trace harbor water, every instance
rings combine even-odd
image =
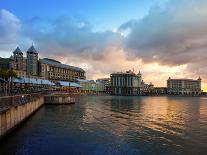
[[[12,154],[23,155],[27,154],[32,155],[67,155],[71,154],[102,155],[117,155],[121,154],[128,155],[135,154],[133,155],[168,154],[201,155],[207,153],[207,98],[201,97],[137,97],[115,96],[81,96],[76,98],[76,104],[70,105],[63,105],[55,106],[45,105],[10,134],[3,139],[0,144],[0,155],[7,155]]]

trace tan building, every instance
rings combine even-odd
[[[44,58],[39,60],[39,75],[43,78],[49,80],[55,80],[72,81],[76,81],[76,79],[85,79],[85,71],[82,69],[78,67],[71,66],[69,65],[63,64],[60,62],[52,59]]]
[[[201,79],[200,76],[197,80],[189,79],[173,79],[169,78],[167,81],[167,84],[168,94],[183,95],[200,95],[202,91],[201,88]]]
[[[100,78],[95,81],[101,83],[104,85],[104,91],[106,92],[110,92],[110,84],[111,86],[110,78]]]
[[[81,68],[63,64],[61,62],[51,59],[46,58],[44,59],[38,59],[38,53],[34,47],[33,45],[26,51],[27,57],[23,57],[23,53],[18,46],[14,51],[13,54],[10,58],[4,59],[2,58],[0,61],[0,67],[13,70],[16,72],[18,77],[25,78],[36,78],[49,80],[58,81],[78,81],[75,79],[85,79],[85,71]]]
[[[26,77],[27,73],[26,72],[26,58],[23,57],[23,53],[18,46],[14,51],[13,54],[14,55],[10,57],[11,62],[10,63],[10,68],[14,70],[17,74],[18,77]]]
[[[154,88],[154,86],[151,82],[150,84],[145,83],[142,79],[141,86],[141,91],[143,95],[147,95],[151,94]]]

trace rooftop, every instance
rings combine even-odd
[[[178,78],[172,79],[174,78],[170,78],[167,80],[171,80],[184,81],[196,81],[201,80],[200,76],[198,79],[192,79],[182,78]]]
[[[137,75],[135,73],[130,70],[125,72],[119,72],[113,73],[110,75]]]
[[[13,53],[15,54],[19,54],[23,55],[23,54],[19,47],[17,47],[14,51]]]
[[[78,84],[74,82],[58,81],[58,82],[61,86],[70,87],[74,87],[79,88],[82,87]]]
[[[96,81],[92,80],[89,80],[77,79],[78,82],[90,83],[94,83]]]
[[[57,67],[62,68],[73,70],[77,71],[86,72],[81,68],[72,66],[60,63],[61,62],[51,59],[46,58],[38,60],[41,62],[39,63],[42,63]]]
[[[30,53],[34,53],[38,54],[36,50],[33,45],[26,51]]]
[[[55,85],[55,84],[48,80],[39,79],[33,78],[20,78],[18,79],[14,79],[14,83],[23,83],[21,84],[26,83],[30,84],[45,85]]]

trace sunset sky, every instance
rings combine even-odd
[[[87,79],[93,79],[109,77],[110,73],[129,70],[141,71],[144,81],[148,83],[151,82],[156,86],[166,86],[166,81],[169,77],[176,78],[190,78],[197,79],[200,75],[203,82],[202,88],[207,91],[207,0],[60,0],[0,0],[0,57],[9,57],[17,45],[25,52],[33,42],[41,57],[48,57],[60,60],[62,62],[81,67],[87,71]]]

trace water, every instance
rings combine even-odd
[[[86,96],[76,98],[77,104],[69,106],[44,106],[28,120],[16,130],[0,143],[0,155],[18,154],[41,155],[56,155],[81,154],[94,155],[127,154],[143,155],[152,154],[183,154],[187,155],[194,154],[207,154],[207,98],[201,98],[163,97],[123,97],[101,96]]]

